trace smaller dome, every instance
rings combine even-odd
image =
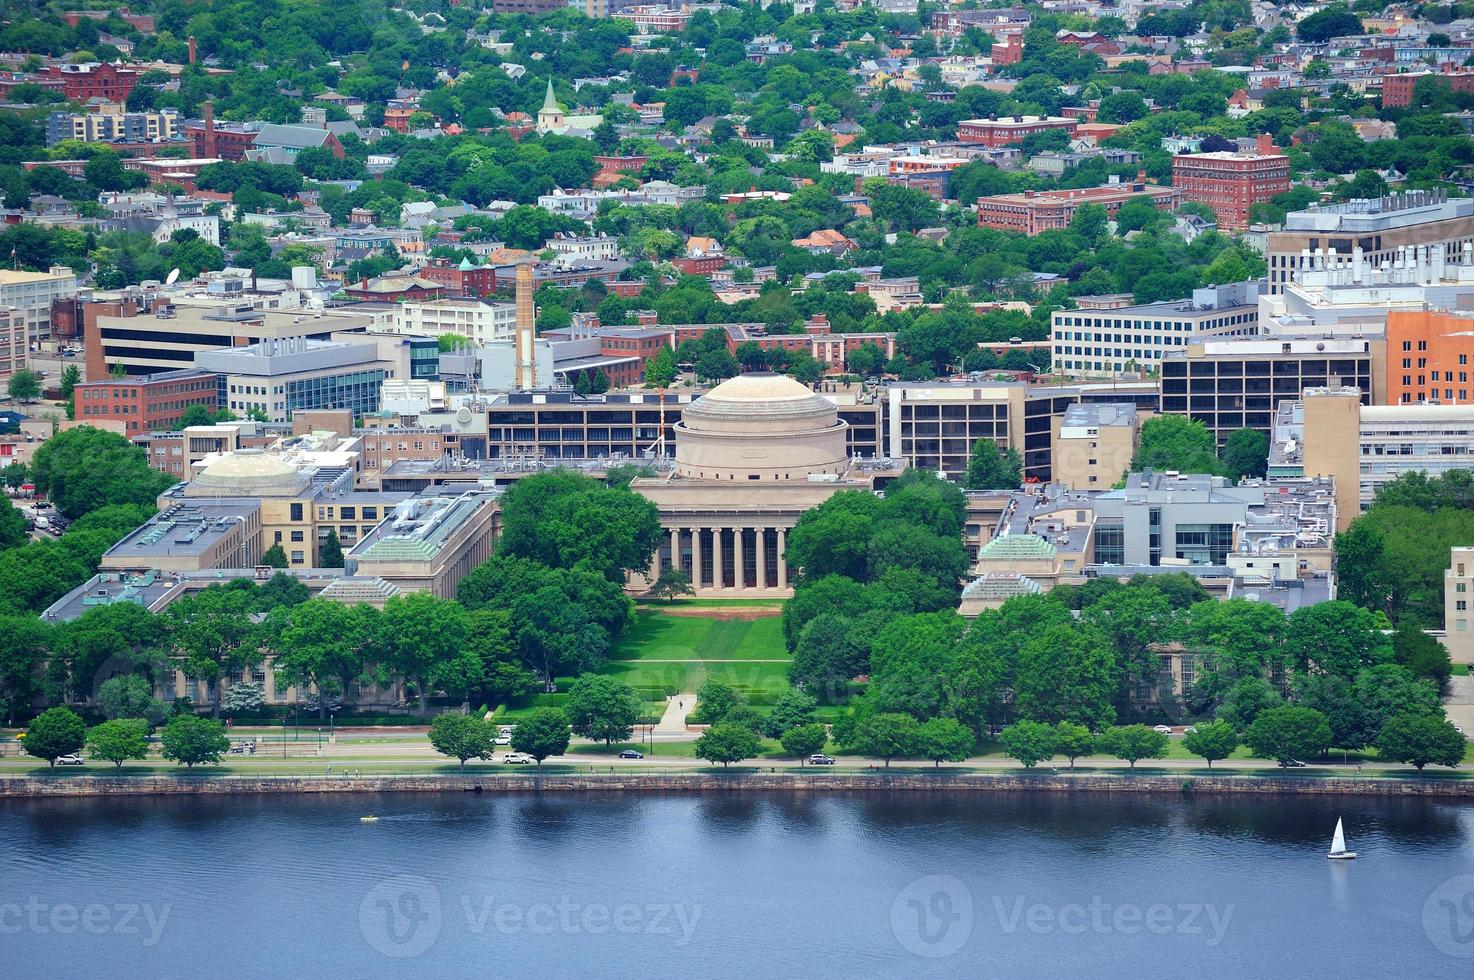
[[[259,449],[242,449],[223,454],[219,459],[211,463],[200,473],[195,482],[205,487],[238,491],[291,490],[300,487],[307,478],[298,470],[275,454],[267,454]]]
[[[835,415],[837,411],[835,404],[790,377],[775,373],[757,372],[739,375],[725,381],[691,403],[682,415],[689,419],[709,418],[772,419],[802,419]]]

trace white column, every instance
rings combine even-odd
[[[760,589],[768,588],[766,566],[766,528],[760,527],[755,529],[756,541],[756,586]]]
[[[737,527],[734,531],[734,584],[739,589],[746,589],[744,543],[745,528]]]
[[[671,566],[678,570],[683,570],[680,547],[681,545],[681,532],[679,528],[672,528],[669,533],[671,557],[670,558]]]
[[[653,585],[660,577],[662,567],[661,550],[658,542],[657,546],[652,555],[650,569],[647,578],[648,582]]]
[[[777,549],[778,553],[777,564],[777,577],[779,590],[788,588],[786,560],[786,529],[779,527],[777,531]]]
[[[713,540],[713,586],[718,589],[725,589],[726,583],[723,566],[723,542],[722,537],[723,529],[715,526],[712,530]]]
[[[692,542],[692,584],[698,590],[704,587],[704,579],[702,569],[702,556],[701,527],[691,528]]]

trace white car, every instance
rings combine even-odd
[[[536,760],[529,754],[518,752],[513,752],[506,755],[499,761],[504,764],[535,764]]]
[[[1171,726],[1161,725],[1157,725],[1153,730],[1158,733],[1170,735],[1172,732]]]
[[[75,754],[59,756],[56,760],[56,765],[85,765],[85,760],[83,756]]]
[[[504,733],[497,736],[495,740],[495,745],[510,745],[512,741],[512,737],[510,733]]]

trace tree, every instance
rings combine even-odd
[[[1224,447],[1223,464],[1228,476],[1237,481],[1246,477],[1264,477],[1267,470],[1269,443],[1267,435],[1257,429],[1241,428],[1231,432]]]
[[[1045,723],[1023,720],[1006,727],[998,736],[1006,755],[1017,760],[1026,768],[1032,768],[1040,762],[1048,760],[1055,754],[1057,734],[1054,727]]]
[[[165,705],[154,697],[153,685],[141,675],[126,675],[110,678],[99,686],[97,696],[99,706],[106,718],[110,720],[129,718],[144,719],[152,726],[162,723],[167,711]]]
[[[828,740],[828,734],[824,724],[812,722],[789,728],[780,734],[780,741],[785,751],[799,758],[802,767],[806,762],[807,758],[821,751]]]
[[[648,592],[651,597],[658,598],[663,598],[670,602],[680,595],[695,595],[695,591],[689,574],[679,567],[672,565],[663,568],[655,583],[651,587]]]
[[[31,463],[31,474],[38,489],[45,494],[66,518],[75,519],[100,508],[115,504],[154,505],[159,494],[173,484],[173,478],[150,468],[145,451],[122,435],[89,426],[81,426],[54,434],[36,450]]]
[[[917,732],[917,753],[923,757],[932,760],[939,769],[941,761],[961,762],[967,759],[973,750],[975,739],[973,731],[954,718],[938,716],[930,719],[920,725]]]
[[[1112,701],[1119,673],[1114,652],[1107,637],[1099,629],[1062,624],[1049,626],[1024,641],[1018,660],[1015,681],[1015,698],[1019,716],[1031,720],[1052,723],[1064,720],[1076,722],[1094,730],[1104,727],[1116,717]]]
[[[1323,754],[1331,745],[1332,735],[1327,718],[1322,712],[1309,708],[1297,706],[1281,706],[1263,710],[1245,732],[1245,741],[1257,756],[1274,759],[1283,765],[1295,760]]]
[[[1216,715],[1217,720],[1230,724],[1238,733],[1245,733],[1263,711],[1283,705],[1283,698],[1268,682],[1258,677],[1246,677],[1238,681],[1228,690]]]
[[[1359,35],[1363,33],[1363,26],[1358,17],[1348,11],[1347,6],[1343,3],[1334,3],[1302,19],[1296,24],[1295,31],[1299,39],[1306,42],[1315,43],[1325,42],[1334,37]]]
[[[218,764],[222,755],[229,751],[229,741],[222,722],[189,714],[176,714],[164,727],[160,737],[163,757],[192,769],[195,764]]]
[[[599,675],[589,675],[579,678],[571,684],[568,692],[567,709],[573,733],[610,745],[617,741],[625,741],[632,735],[634,726],[639,719],[643,705],[633,688],[610,677]]]
[[[284,549],[280,543],[274,543],[263,553],[260,560],[262,565],[277,568],[288,568],[288,561]]]
[[[343,568],[345,563],[341,543],[335,529],[330,529],[320,548],[319,567],[326,568]]]
[[[781,737],[782,733],[794,728],[803,726],[813,722],[818,703],[815,697],[803,690],[791,688],[782,694],[772,707],[767,717],[765,731],[771,737]]]
[[[1211,770],[1213,761],[1227,759],[1239,745],[1238,734],[1233,725],[1223,720],[1197,724],[1184,736],[1183,745],[1187,751],[1206,760]]]
[[[73,754],[81,750],[85,742],[86,728],[80,716],[67,707],[54,707],[42,713],[32,720],[26,731],[24,739],[24,751],[29,755],[46,760],[54,768],[56,759],[64,755]]]
[[[426,716],[430,691],[444,685],[463,691],[466,686],[464,673],[478,673],[479,662],[475,657],[465,660],[467,627],[464,607],[453,601],[440,599],[427,591],[389,598],[377,620],[375,649],[382,669],[412,684],[418,699],[418,715]]]
[[[740,725],[723,723],[712,726],[695,741],[694,750],[697,757],[712,762],[719,762],[726,768],[732,762],[739,762],[756,756],[761,748],[758,735],[750,729]]]
[[[1078,757],[1088,756],[1094,752],[1096,738],[1085,726],[1062,720],[1055,727],[1055,752],[1068,758],[1072,770]]]
[[[677,374],[677,366],[672,349],[668,346],[661,348],[645,362],[645,383],[651,387],[662,388],[667,387],[674,381]]]
[[[696,706],[690,717],[691,722],[695,724],[715,724],[724,720],[733,709],[746,703],[746,698],[733,686],[725,682],[709,678],[698,687]]]
[[[1406,668],[1415,678],[1431,680],[1440,693],[1444,692],[1452,675],[1452,664],[1449,652],[1441,643],[1410,622],[1402,622],[1393,636],[1394,658],[1397,664]]]
[[[429,740],[438,753],[458,760],[460,769],[464,771],[466,759],[489,759],[495,748],[496,729],[480,717],[453,713],[446,713],[437,716],[432,722],[429,733]]]
[[[29,531],[27,521],[20,511],[6,498],[0,498],[0,551],[24,545],[29,539]]]
[[[0,616],[0,695],[4,698],[6,709],[6,726],[14,724],[17,709],[28,705],[41,689],[41,667],[46,661],[52,639],[52,631],[49,625],[32,616]]]
[[[26,403],[36,401],[41,396],[42,390],[40,378],[35,372],[27,369],[23,369],[14,372],[8,380],[8,395],[14,401]]]
[[[992,439],[980,439],[974,443],[968,463],[963,485],[968,489],[1017,489],[1022,481],[1022,458],[1016,449],[1001,450]]]
[[[87,735],[87,746],[91,757],[114,763],[120,772],[124,760],[142,760],[147,758],[149,722],[142,718],[110,719],[90,729]]]
[[[221,704],[223,710],[230,716],[254,714],[261,711],[266,702],[264,691],[261,684],[243,681],[231,684],[225,694]]]
[[[1135,724],[1113,727],[1103,734],[1100,740],[1101,747],[1110,754],[1129,762],[1132,770],[1139,759],[1158,759],[1166,756],[1169,745],[1169,737],[1145,725]]]
[[[566,751],[570,742],[569,720],[565,712],[556,708],[538,708],[531,713],[514,728],[512,739],[512,749],[534,757],[539,769],[544,759],[550,756],[562,756]]]
[[[1141,427],[1140,441],[1132,462],[1133,471],[1149,469],[1157,471],[1175,470],[1180,472],[1215,474],[1219,472],[1214,437],[1202,422],[1180,415],[1158,415],[1144,422]]]
[[[887,769],[893,757],[914,755],[916,751],[920,725],[912,715],[898,713],[880,713],[861,722],[858,729],[859,747],[864,754],[883,758]]]
[[[1463,760],[1468,744],[1464,736],[1446,719],[1424,715],[1397,715],[1388,720],[1374,742],[1383,759],[1411,764],[1420,771],[1429,763],[1456,768]]]
[[[1385,633],[1385,618],[1345,601],[1337,600],[1299,607],[1287,620],[1285,632],[1285,650],[1294,655],[1298,668],[1350,678],[1365,668],[1388,663],[1393,659],[1393,645]]]
[[[628,571],[645,572],[662,536],[657,508],[647,499],[624,488],[612,488],[590,478],[563,469],[526,478],[507,490],[502,498],[502,534],[498,554],[533,559],[553,568],[573,569],[581,565],[604,575],[610,581],[623,585]]]

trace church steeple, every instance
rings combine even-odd
[[[544,104],[538,113],[536,130],[540,133],[555,132],[565,130],[566,126],[562,109],[558,103],[555,95],[552,81],[549,77]]]

